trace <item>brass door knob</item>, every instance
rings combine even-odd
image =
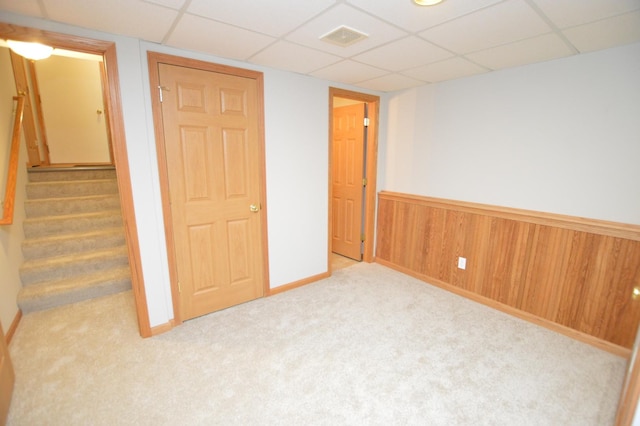
[[[256,213],[254,212],[258,212],[260,209],[260,205],[258,204],[251,204],[250,207],[250,211]]]

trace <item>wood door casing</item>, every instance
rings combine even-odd
[[[261,211],[251,212],[250,205],[261,206],[261,176],[258,107],[258,88],[256,80],[222,73],[160,63],[159,68],[159,80],[163,90],[162,117],[172,225],[173,248],[179,291],[180,320],[186,320],[263,296],[264,276]]]
[[[352,105],[334,108],[333,115],[332,173],[332,250],[336,253],[360,261],[362,257],[361,243],[363,211],[364,144],[364,123],[365,111],[364,104],[360,103]]]
[[[327,183],[329,188],[328,205],[328,212],[329,224],[327,236],[327,269],[331,274],[332,268],[331,262],[333,227],[333,209],[332,178],[331,174],[333,165],[332,155],[333,147],[333,109],[344,100],[364,103],[367,107],[369,124],[366,128],[367,141],[366,145],[365,166],[367,182],[364,191],[364,203],[363,232],[364,236],[362,261],[369,263],[374,261],[374,245],[376,206],[377,194],[376,190],[377,170],[378,130],[380,100],[378,96],[331,87],[328,92],[329,96],[329,107],[328,111],[329,119],[328,135],[329,143],[329,151],[328,178]]]

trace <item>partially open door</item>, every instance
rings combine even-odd
[[[0,425],[5,425],[8,414],[15,380],[15,376],[12,364],[9,356],[8,347],[2,330],[2,326],[0,323]]]
[[[365,176],[364,162],[365,150],[365,105],[361,103],[334,108],[333,115],[332,172],[332,236],[332,248],[335,253],[360,261],[362,257],[363,215]]]

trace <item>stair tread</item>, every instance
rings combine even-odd
[[[44,221],[59,220],[78,218],[105,217],[114,216],[114,215],[121,216],[121,210],[110,209],[112,210],[105,210],[97,212],[76,213],[72,214],[57,215],[45,216],[30,218],[25,218],[23,223],[28,223]]]
[[[131,278],[129,268],[117,268],[105,272],[88,274],[71,278],[43,282],[21,288],[17,298],[17,303],[23,313],[27,313],[39,310],[48,309],[59,306],[129,290],[131,289]]]
[[[43,203],[57,201],[65,202],[76,201],[90,201],[103,199],[108,198],[119,198],[119,193],[110,193],[108,194],[86,195],[81,196],[59,197],[45,198],[41,198],[25,200],[25,203]]]
[[[79,254],[67,254],[63,255],[38,259],[26,260],[20,268],[21,272],[45,267],[58,266],[70,263],[79,262],[84,262],[96,259],[127,255],[127,247],[124,245],[118,247],[94,250]]]
[[[114,268],[110,270],[76,276],[72,278],[61,279],[46,281],[23,287],[21,291],[22,294],[30,294],[41,293],[46,288],[50,292],[58,291],[71,288],[84,287],[88,287],[103,282],[119,279],[130,279],[130,270],[127,266],[120,268]]]
[[[114,227],[93,231],[80,232],[58,235],[51,235],[42,237],[25,239],[23,242],[23,247],[29,245],[38,245],[42,244],[60,242],[77,239],[105,236],[118,235],[124,232],[124,228],[120,226],[121,227]]]
[[[86,183],[111,182],[117,182],[117,178],[101,178],[99,179],[93,179],[71,180],[59,180],[41,181],[37,181],[27,182],[27,186],[45,186],[50,185],[48,186],[57,185],[76,185]]]

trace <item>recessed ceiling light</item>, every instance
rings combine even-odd
[[[423,6],[431,6],[436,5],[442,2],[444,0],[412,0],[416,5]]]

